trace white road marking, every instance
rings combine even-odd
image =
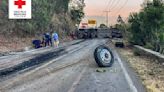
[[[116,53],[115,52],[116,57],[119,57],[117,58],[120,65],[123,71],[125,77],[130,87],[131,91],[132,92],[138,92],[138,91],[133,82],[128,73],[121,60],[118,54]]]
[[[80,83],[80,80],[85,72],[86,71],[86,67],[84,67],[84,68],[75,81],[71,87],[68,91],[69,92],[74,92],[76,87],[74,86],[78,85],[79,81]]]

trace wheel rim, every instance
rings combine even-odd
[[[106,49],[102,49],[100,53],[100,56],[104,64],[105,63],[110,63],[112,58],[111,53]]]

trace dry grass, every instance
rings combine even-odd
[[[124,49],[119,49],[121,55],[127,59],[127,60],[130,64],[136,71],[142,80],[142,82],[145,86],[146,87],[148,92],[164,92],[164,66],[160,64],[157,63],[156,60],[154,60],[148,57],[140,56],[136,56],[133,54],[133,50],[128,48]]]
[[[5,37],[2,35],[0,35],[0,53],[4,53],[14,51],[21,51],[25,49],[25,47],[31,47],[32,45],[32,40],[37,38],[41,40],[41,37],[31,38],[26,38],[28,37],[24,38],[17,38],[19,37],[9,38]],[[62,38],[60,38],[60,43],[71,41],[73,40],[70,36],[66,36]]]
[[[13,51],[20,51],[24,50],[25,47],[31,46],[31,42],[33,38],[15,38],[17,37],[13,38],[7,38],[2,35],[0,37],[0,53],[8,52]]]

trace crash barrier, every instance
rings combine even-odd
[[[159,62],[160,63],[164,63],[164,55],[161,54],[157,52],[153,51],[149,49],[147,49],[143,47],[136,45],[134,47],[140,55],[144,55],[149,57],[157,59]]]

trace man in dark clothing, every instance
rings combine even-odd
[[[39,40],[33,40],[32,42],[35,48],[35,49],[43,47],[41,45],[41,41]]]
[[[49,37],[48,36],[49,45],[52,46],[52,38],[50,34],[48,35]]]
[[[51,45],[52,47],[52,39],[50,33],[46,33],[46,37],[45,35],[46,41],[46,47],[47,45],[50,46]]]
[[[45,46],[49,46],[49,36],[47,32],[45,35]]]
[[[46,48],[47,45],[46,40],[47,42],[46,38],[46,34],[45,32],[42,36],[42,43]]]

